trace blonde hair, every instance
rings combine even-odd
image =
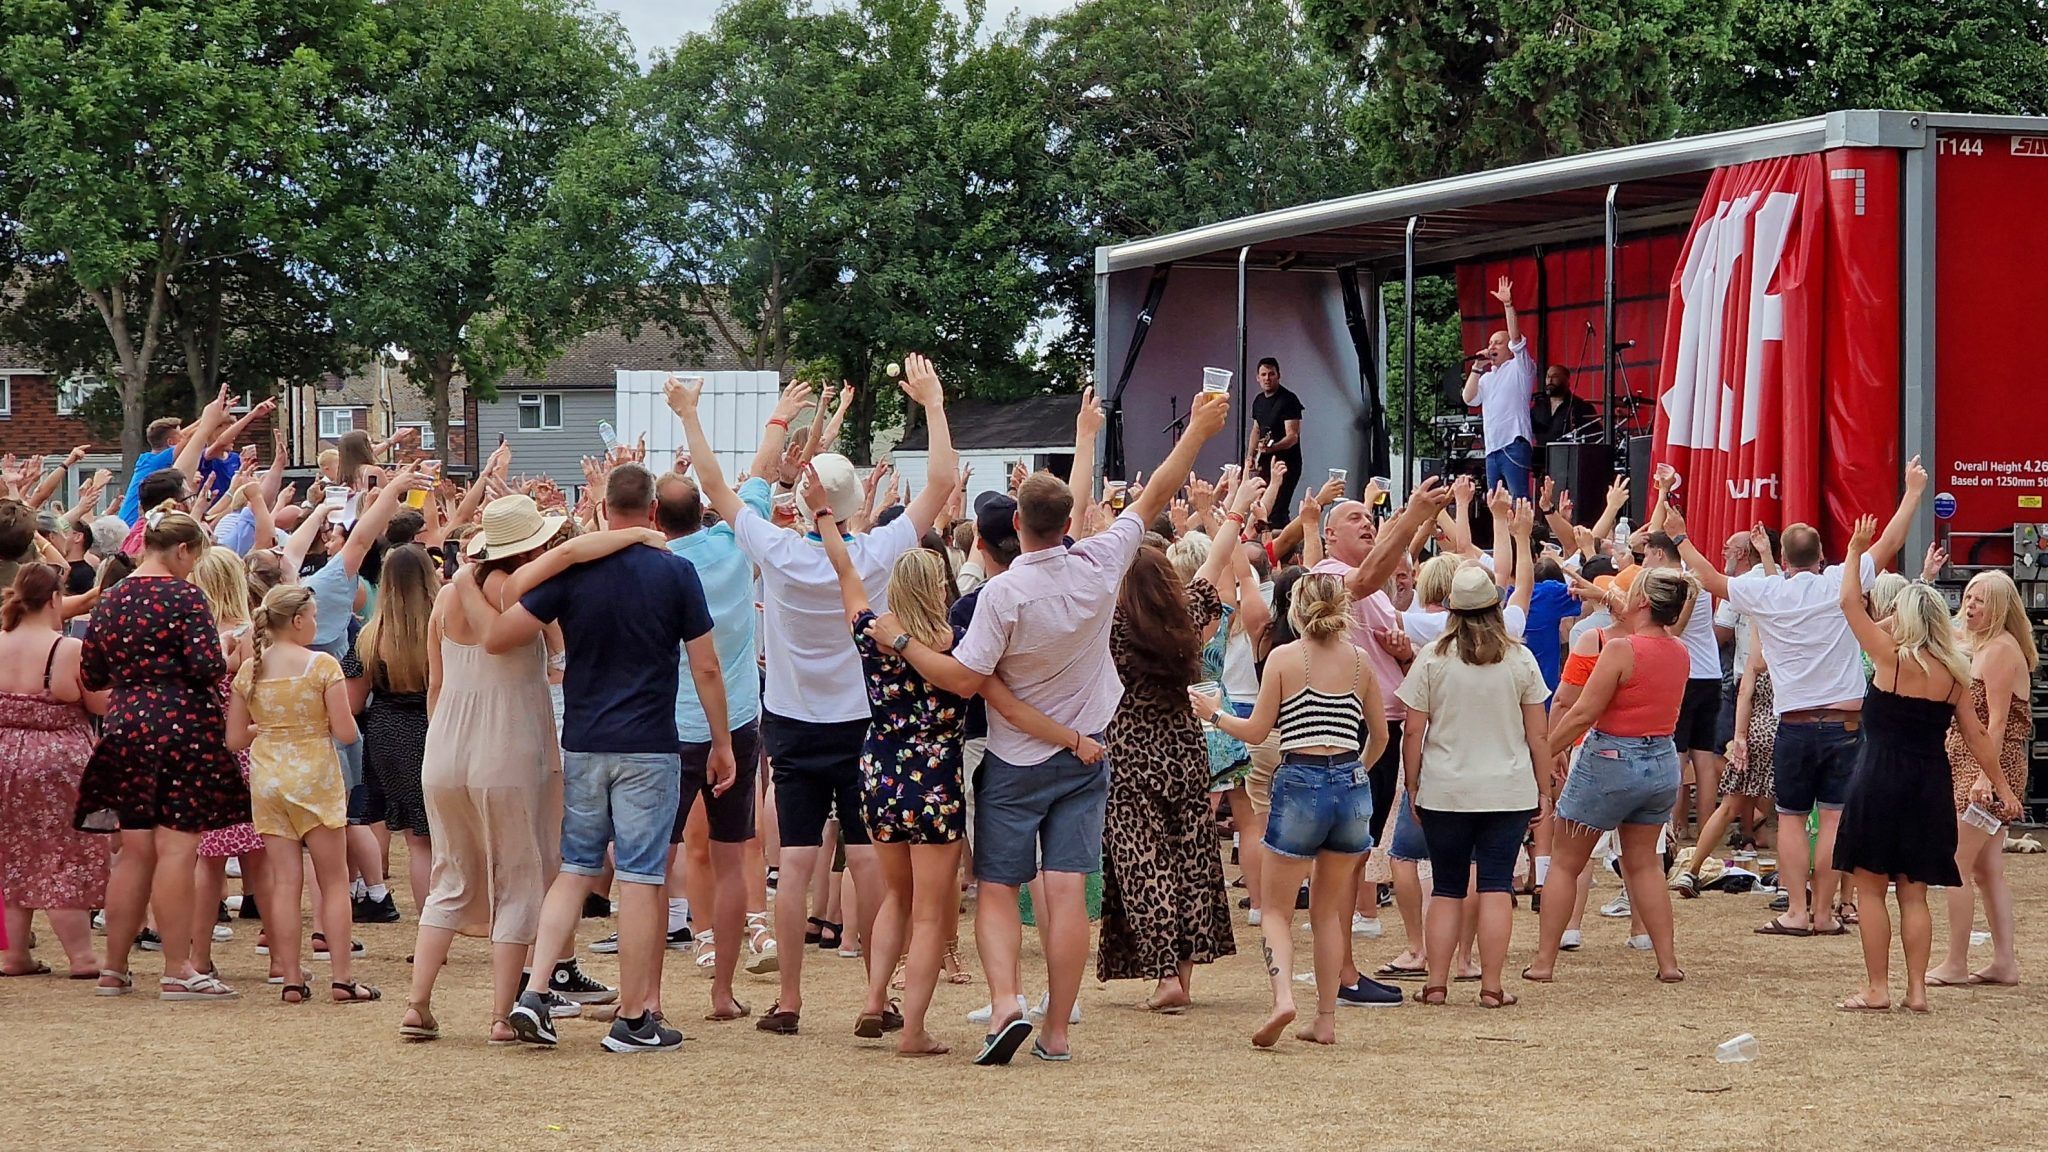
[[[1900,660],[1911,658],[1924,672],[1932,674],[1930,659],[1944,669],[1958,684],[1967,685],[1971,681],[1969,660],[1953,627],[1945,600],[1931,585],[1915,581],[1900,591],[1894,603],[1889,625]]]
[[[1972,589],[1981,589],[1990,623],[1982,630],[1970,629],[1964,617],[1959,614],[1955,623],[1962,632],[1969,650],[1973,653],[1995,640],[2001,634],[2011,635],[2018,645],[2027,667],[2032,670],[2038,667],[2039,655],[2032,628],[2024,604],[2010,575],[2003,571],[1983,571],[1972,577],[1965,589],[1965,598]]]
[[[252,679],[262,679],[263,663],[267,650],[275,641],[276,634],[289,626],[293,619],[312,608],[313,598],[311,591],[299,585],[286,585],[271,588],[253,614],[253,664]]]
[[[1491,665],[1501,662],[1512,642],[1507,631],[1501,606],[1497,602],[1483,609],[1473,610],[1449,610],[1445,631],[1435,643],[1435,650],[1440,653],[1450,652],[1454,645],[1458,659],[1465,664],[1477,666]]]
[[[1660,626],[1674,626],[1684,611],[1685,606],[1696,598],[1699,588],[1697,579],[1681,569],[1646,569],[1631,587],[1629,598],[1631,604],[1639,601],[1649,605],[1652,620]]]
[[[951,649],[952,627],[948,619],[947,578],[944,559],[925,548],[913,548],[899,556],[892,568],[888,591],[888,608],[901,620],[906,632],[919,642],[938,651]]]
[[[1198,531],[1189,531],[1166,547],[1167,557],[1182,584],[1189,584],[1209,559],[1214,543],[1206,534]]]
[[[183,547],[199,550],[210,546],[210,538],[202,525],[185,511],[173,500],[166,500],[145,515],[144,545],[147,552],[166,553]]]
[[[1312,573],[1299,578],[1293,586],[1288,612],[1288,621],[1297,635],[1314,642],[1344,634],[1351,622],[1349,615],[1351,596],[1341,577],[1327,573]]]
[[[249,579],[243,560],[230,549],[216,545],[208,549],[200,558],[189,578],[205,596],[217,626],[224,628],[249,623],[251,601]]]
[[[1874,620],[1883,620],[1889,618],[1895,610],[1898,598],[1910,583],[1902,574],[1887,571],[1879,574],[1874,581],[1870,592],[1871,612]]]
[[[384,559],[375,610],[358,637],[358,652],[374,686],[396,693],[425,692],[428,682],[428,626],[439,585],[439,571],[423,546],[409,543],[389,551]]]
[[[1449,596],[1456,574],[1462,562],[1459,557],[1446,553],[1432,557],[1415,570],[1413,577],[1414,595],[1422,605],[1443,605]]]

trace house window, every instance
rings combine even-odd
[[[11,416],[11,394],[12,374],[0,373],[0,418],[5,418]]]
[[[544,430],[557,430],[562,428],[562,399],[559,393],[529,393],[518,396],[519,429],[523,431]]]
[[[82,373],[57,383],[57,414],[66,417],[75,416],[88,398],[102,386],[103,380],[92,373]]]
[[[318,434],[322,439],[337,440],[342,436],[355,429],[355,410],[351,408],[326,407],[318,409]]]
[[[408,428],[415,429],[418,434],[417,446],[420,450],[430,452],[436,450],[437,446],[435,434],[431,423],[419,422],[404,422],[399,424],[398,428]]]

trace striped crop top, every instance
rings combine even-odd
[[[1358,658],[1354,650],[1354,673],[1351,687],[1342,693],[1322,692],[1307,684],[1308,654],[1305,648],[1303,654],[1305,679],[1302,688],[1280,702],[1277,721],[1281,736],[1281,752],[1313,747],[1329,747],[1353,753],[1359,750],[1364,708],[1357,694]]]

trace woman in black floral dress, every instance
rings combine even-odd
[[[822,484],[807,470],[806,498],[816,517],[819,536],[838,576],[844,609],[862,660],[872,717],[862,756],[863,814],[887,885],[867,948],[868,992],[854,1034],[877,1039],[892,1027],[901,1028],[898,1055],[936,1055],[948,1052],[923,1026],[958,909],[958,870],[967,826],[963,777],[966,701],[931,684],[899,655],[910,637],[940,651],[950,651],[964,633],[947,620],[954,588],[945,557],[929,549],[916,548],[898,557],[888,580],[889,627],[902,629],[903,638],[880,634],[866,588],[841,535]],[[983,695],[1008,719],[1036,735],[1073,747],[1076,735],[1008,695],[992,676]],[[905,952],[904,1003],[900,1015],[888,997],[891,975]]]
[[[102,996],[121,996],[134,987],[127,956],[153,898],[163,949],[162,1000],[213,1001],[236,999],[240,994],[190,963],[193,889],[199,834],[250,820],[249,790],[227,745],[217,683],[227,668],[206,596],[186,579],[210,543],[202,527],[186,513],[162,507],[147,514],[143,559],[131,576],[100,598],[83,644],[81,674],[87,690],[113,690],[102,736],[82,776],[75,823],[83,830],[120,833],[121,844],[108,891],[106,964],[95,991]]]

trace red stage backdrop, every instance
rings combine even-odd
[[[1755,162],[1718,170],[1710,180],[1672,279],[1658,373],[1653,458],[1678,469],[1688,526],[1709,556],[1732,531],[1754,524],[1816,523],[1832,545],[1840,543],[1856,513],[1889,511],[1898,487],[1897,157],[1881,150],[1842,150]]]

